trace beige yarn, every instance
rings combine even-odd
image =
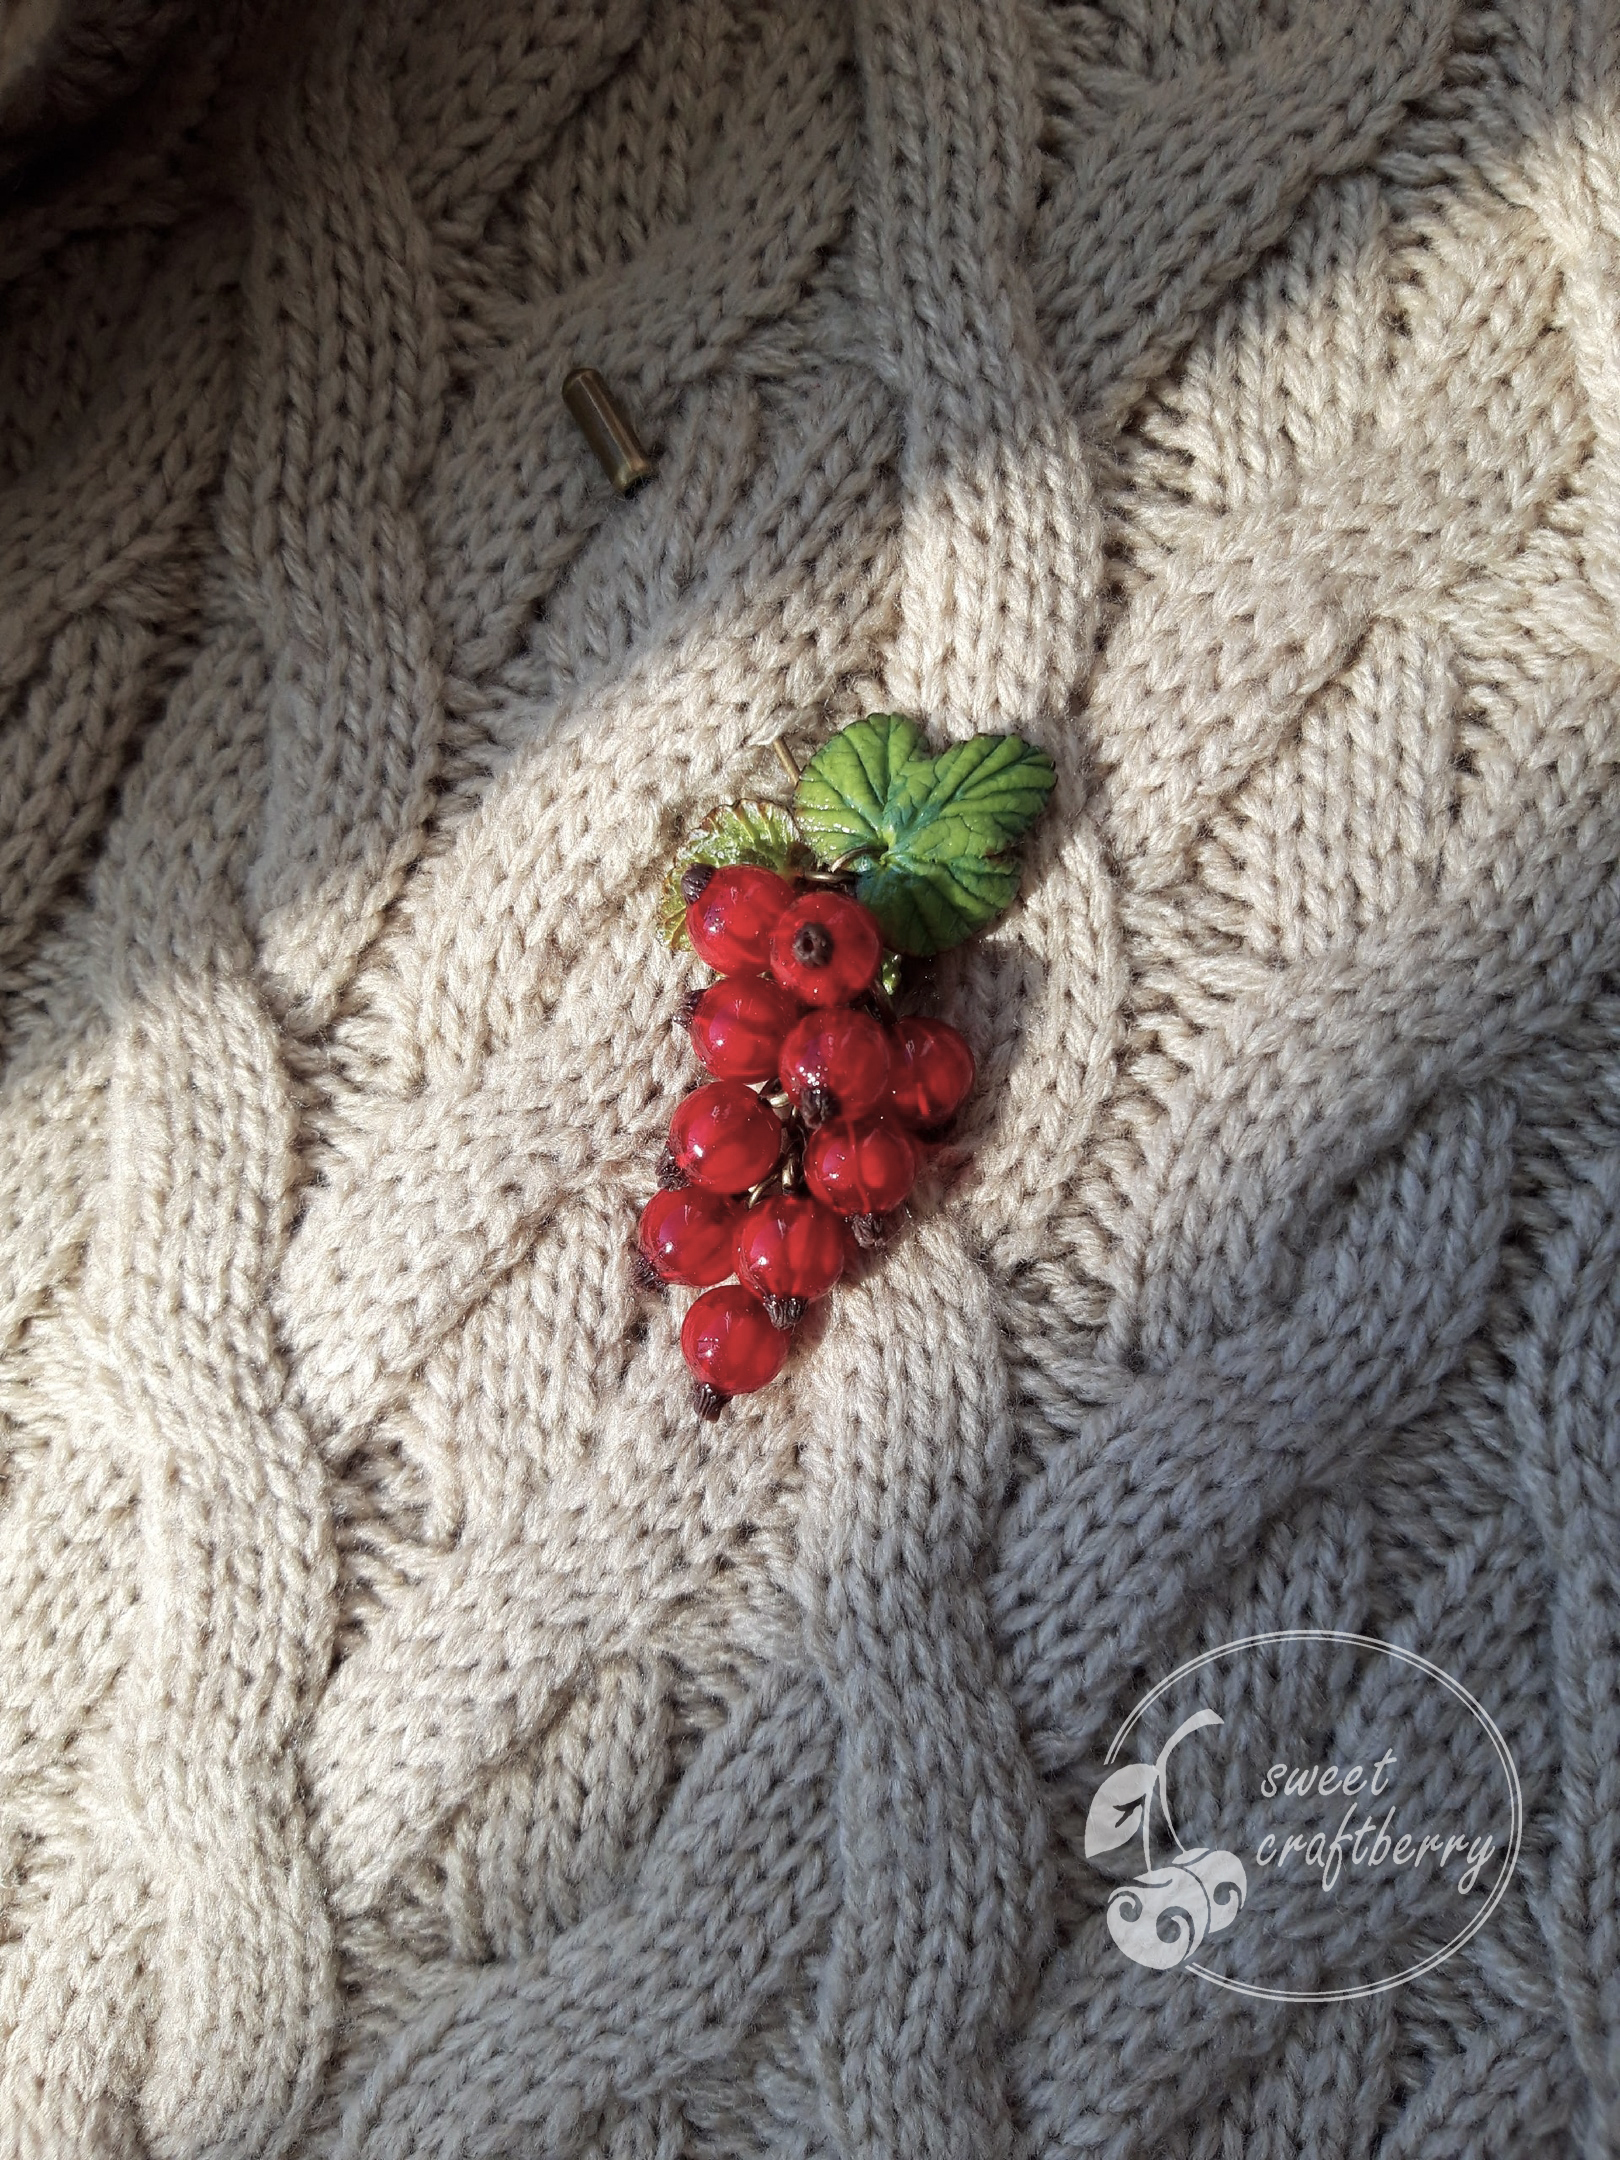
[[[0,253],[0,2153],[36,2160],[747,2156],[1527,2156],[1620,2150],[1620,1518],[1620,774],[1620,15],[1564,0],[324,0],[266,11],[119,5],[16,33]],[[829,1299],[780,1383],[704,1428],[688,1414],[673,1301],[637,1297],[626,1242],[688,1060],[671,1021],[690,974],[652,927],[662,862],[697,810],[772,783],[771,736],[806,745],[868,708],[915,711],[939,739],[1014,726],[1049,747],[1061,777],[1012,914],[940,970],[939,1001],[981,1056],[964,1167],[929,1184],[883,1267]],[[1413,1644],[1488,1695],[1525,1782],[1526,1850],[1506,1904],[1463,1953],[1393,1996],[1289,2011],[1107,1960],[1081,1831],[1105,1743],[1138,1688],[1201,1646],[1274,1626],[1348,1627]],[[662,453],[653,485],[615,500],[557,399],[573,363],[599,366]]]

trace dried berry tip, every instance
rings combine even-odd
[[[849,1219],[851,1232],[858,1246],[865,1250],[873,1250],[882,1246],[887,1240],[889,1226],[886,1218],[881,1215],[868,1213],[854,1216]]]
[[[898,1018],[897,1009],[892,998],[880,980],[876,980],[856,1003],[862,1005],[876,1017],[886,1023],[892,1023]]]
[[[826,928],[818,922],[807,922],[802,925],[792,937],[792,956],[801,966],[824,967],[833,956],[833,940]]]
[[[784,1332],[789,1331],[802,1320],[807,1309],[807,1301],[802,1297],[790,1296],[764,1295],[762,1301],[773,1326]]]
[[[714,874],[712,866],[695,863],[688,866],[682,875],[680,882],[681,896],[688,906],[695,904],[702,896]]]
[[[838,1114],[837,1098],[831,1089],[817,1085],[805,1090],[799,1102],[799,1114],[808,1128],[815,1129],[835,1118]]]
[[[632,1261],[632,1279],[636,1288],[645,1292],[663,1293],[667,1291],[667,1283],[643,1253],[637,1250]]]
[[[693,1388],[693,1404],[699,1418],[708,1421],[713,1421],[719,1418],[729,1398],[707,1383],[696,1383]]]
[[[677,1024],[684,1028],[689,1028],[704,993],[701,989],[687,991],[681,998],[677,1010]]]
[[[659,1189],[668,1191],[685,1189],[689,1183],[688,1178],[666,1146],[659,1157],[656,1176]]]

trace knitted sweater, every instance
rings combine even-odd
[[[1538,0],[290,0],[275,10],[125,0],[14,19],[0,114],[0,1598],[0,2153],[49,2160],[545,2155],[550,2160],[1605,2154],[1620,2148],[1620,1267],[1620,119],[1614,6]],[[673,1021],[693,971],[655,932],[662,870],[687,825],[869,709],[914,714],[935,741],[1012,728],[1049,750],[1059,777],[1009,914],[939,966],[934,1000],[979,1058],[960,1146],[925,1178],[888,1253],[818,1308],[780,1381],[706,1425],[691,1415],[673,1299],[637,1291],[629,1237],[691,1058]],[[1302,2008],[1121,1960],[1082,1833],[1111,1735],[1141,1691],[1207,1646],[1290,1627],[1410,1644],[1488,1703],[1523,1783],[1523,1853],[1489,1925],[1406,1987]],[[616,499],[559,403],[573,365],[599,367],[660,457],[651,485]]]

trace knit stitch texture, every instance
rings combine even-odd
[[[72,0],[0,46],[0,1978],[0,2153],[8,2160],[834,2160],[1359,2160],[1620,2152],[1620,54],[1613,0],[294,0],[274,8]],[[689,821],[868,709],[915,713],[937,740],[1014,727],[1049,749],[1060,776],[1011,913],[939,968],[937,1003],[980,1057],[961,1164],[927,1181],[884,1264],[826,1302],[779,1383],[705,1427],[690,1415],[672,1301],[636,1292],[629,1233],[690,1059],[672,1021],[692,973],[655,935],[661,869]],[[1488,1699],[1524,1780],[1524,1855],[1493,1922],[1443,1966],[1387,1996],[1290,2009],[1125,1965],[1081,1834],[1107,1739],[1140,1689],[1207,1644],[1291,1625],[1408,1642]],[[649,487],[616,500],[558,400],[572,365],[599,367],[661,456]]]

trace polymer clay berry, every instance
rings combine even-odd
[[[739,1199],[697,1187],[655,1192],[643,1209],[637,1232],[638,1255],[652,1283],[705,1288],[722,1282],[733,1272],[735,1235],[745,1212]]]
[[[775,1326],[786,1330],[800,1321],[808,1303],[827,1294],[843,1274],[846,1256],[844,1224],[836,1214],[805,1194],[780,1193],[761,1199],[738,1220],[733,1236],[735,1268],[739,1281],[759,1296]]]
[[[681,1327],[681,1350],[694,1380],[694,1401],[700,1415],[714,1418],[732,1396],[758,1391],[778,1375],[786,1359],[791,1335],[774,1324],[760,1299],[742,1285],[730,1284],[708,1291],[691,1305]]]
[[[671,1122],[667,1154],[675,1168],[689,1184],[728,1194],[746,1193],[775,1166],[782,1147],[782,1126],[774,1111],[741,1081],[717,1081],[693,1090],[678,1107]]]
[[[794,996],[763,975],[727,977],[695,996],[686,1020],[695,1054],[715,1078],[759,1082],[776,1076],[782,1045],[802,1010]]]
[[[792,805],[750,798],[712,809],[692,831],[667,874],[659,903],[660,926],[673,949],[689,948],[721,978],[684,996],[678,1016],[709,1078],[678,1106],[637,1233],[636,1276],[647,1287],[701,1290],[682,1321],[681,1344],[701,1416],[716,1417],[730,1398],[764,1386],[782,1369],[793,1328],[863,1254],[884,1243],[916,1180],[923,1150],[940,1136],[975,1084],[973,1051],[947,1022],[905,1012],[903,958],[944,952],[993,920],[1015,897],[1018,877],[1007,851],[1043,807],[1056,777],[1044,752],[1012,735],[976,736],[931,755],[914,721],[874,714],[837,732],[801,771],[781,741],[774,746],[795,787]]]
[[[778,983],[806,1004],[822,1006],[848,1003],[870,988],[879,973],[883,943],[875,920],[861,904],[834,890],[818,889],[801,895],[776,919],[769,941],[769,971]]]
[[[797,1021],[781,1045],[778,1068],[781,1085],[804,1125],[810,1130],[838,1118],[858,1118],[876,1110],[890,1090],[891,1050],[889,1035],[881,1023],[866,1013],[850,1007],[815,1008]]]
[[[967,1042],[957,1030],[942,1020],[918,1016],[897,1018],[889,1032],[892,1075],[890,1110],[916,1132],[934,1131],[950,1122],[971,1091],[975,1077],[975,1062]]]
[[[870,1246],[883,1241],[882,1218],[898,1207],[911,1191],[918,1170],[917,1146],[895,1119],[877,1118],[857,1123],[841,1122],[819,1128],[805,1143],[803,1175],[810,1193],[833,1211],[850,1218],[859,1243]]]
[[[772,935],[780,918],[794,901],[793,886],[772,871],[744,863],[714,869],[695,863],[681,875],[681,892],[687,903],[685,922],[687,936],[700,957],[722,975],[764,973],[769,962]]]

